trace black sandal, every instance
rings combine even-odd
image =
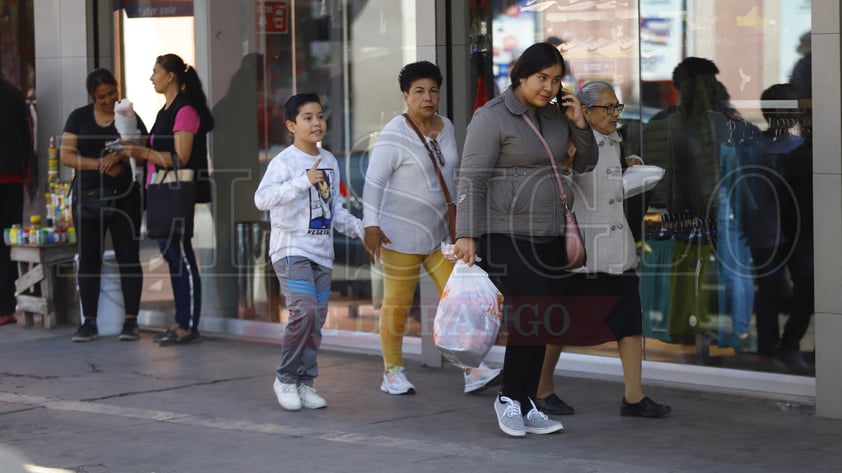
[[[175,334],[175,330],[169,328],[162,332],[157,334],[153,337],[153,341],[157,343],[159,343],[163,340],[168,338]]]
[[[181,345],[198,343],[202,341],[200,334],[197,330],[192,330],[183,336],[179,336],[177,331],[172,331],[167,337],[163,338],[159,341],[159,346]]]

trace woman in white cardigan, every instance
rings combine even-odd
[[[653,401],[644,394],[641,381],[642,363],[642,316],[636,269],[638,262],[632,230],[625,212],[625,197],[622,184],[622,174],[627,167],[643,163],[638,156],[624,156],[617,130],[618,120],[623,107],[618,101],[611,84],[601,81],[591,81],[582,86],[578,94],[586,120],[590,125],[599,148],[599,160],[593,172],[573,174],[574,207],[586,247],[588,258],[587,265],[571,275],[568,293],[589,300],[586,304],[572,303],[571,310],[572,329],[568,343],[564,336],[560,340],[564,344],[590,345],[604,342],[613,338],[617,341],[623,370],[625,391],[620,407],[621,416],[664,417],[671,412],[670,407]],[[574,410],[554,393],[553,372],[563,348],[561,344],[547,346],[536,403],[546,414],[572,414]]]
[[[399,84],[407,107],[406,113],[395,117],[383,128],[370,156],[363,193],[365,237],[364,242],[371,262],[382,262],[384,275],[384,299],[380,317],[380,330],[384,369],[381,391],[394,395],[415,394],[415,387],[407,378],[403,365],[402,346],[408,313],[411,306],[422,265],[441,293],[454,265],[445,258],[440,250],[441,243],[449,238],[448,207],[434,165],[438,167],[452,196],[455,192],[455,175],[460,163],[453,123],[438,113],[442,76],[438,66],[425,60],[406,65],[399,74]],[[483,366],[465,370],[465,393],[476,392],[500,381],[500,370]]]

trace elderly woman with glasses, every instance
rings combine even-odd
[[[438,66],[426,60],[406,65],[401,71],[398,78],[407,112],[396,116],[383,128],[371,153],[363,194],[365,235],[364,243],[372,263],[380,261],[383,267],[384,295],[380,319],[380,330],[384,367],[381,391],[392,395],[415,394],[415,388],[405,374],[402,356],[402,344],[408,312],[412,304],[422,265],[441,293],[453,268],[453,263],[445,258],[440,249],[442,242],[449,240],[448,206],[444,191],[451,195],[455,192],[455,175],[459,165],[459,157],[453,125],[449,119],[437,114],[443,78]],[[465,370],[465,392],[476,392],[500,380],[500,370],[483,367]]]
[[[620,407],[620,416],[664,417],[671,412],[670,407],[656,402],[644,395],[641,381],[642,371],[642,315],[636,270],[638,262],[631,225],[641,225],[626,212],[632,207],[623,192],[622,174],[627,167],[642,164],[641,158],[623,153],[621,138],[617,132],[618,120],[624,106],[619,103],[611,84],[601,81],[592,81],[583,85],[578,94],[586,120],[590,125],[599,149],[598,163],[593,172],[573,174],[574,206],[586,247],[588,258],[586,266],[574,271],[569,281],[571,320],[569,335],[562,336],[559,341],[564,344],[591,345],[617,340],[623,371],[625,391]],[[553,374],[563,345],[547,345],[536,404],[546,413],[559,415],[572,414],[574,410],[554,393]]]

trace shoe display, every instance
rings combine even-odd
[[[132,341],[140,339],[140,331],[136,319],[127,319],[124,323],[120,334],[118,338],[121,341]]]
[[[478,393],[490,387],[501,384],[502,378],[502,370],[489,368],[481,365],[479,368],[470,368],[465,370],[464,375],[464,393]]]
[[[4,316],[0,316],[0,326],[9,324],[13,324],[17,323],[17,318],[15,312]]]
[[[86,319],[73,336],[72,339],[73,342],[88,342],[98,337],[98,329],[95,320],[91,319]]]
[[[498,425],[502,431],[508,435],[516,437],[522,437],[526,435],[526,429],[524,423],[524,418],[521,413],[521,408],[520,403],[506,396],[499,395],[495,398],[494,407],[498,421]]]
[[[168,337],[163,338],[159,340],[159,345],[162,346],[180,345],[193,344],[201,342],[202,338],[197,330],[192,330],[184,335],[179,335],[178,331],[171,332]]]
[[[298,393],[298,388],[296,384],[288,383],[290,384],[282,383],[276,378],[274,382],[273,387],[279,405],[286,410],[291,411],[296,411],[301,409],[302,405],[301,399]]]
[[[317,394],[316,390],[311,386],[302,384],[297,386],[297,390],[300,400],[301,406],[307,409],[317,409],[324,408],[328,405],[324,398]]]
[[[560,422],[549,419],[547,415],[540,411],[539,411],[534,402],[530,400],[532,407],[523,420],[526,433],[541,434],[549,434],[563,430],[563,426]]]
[[[539,410],[547,414],[554,415],[571,415],[575,412],[574,408],[563,401],[560,397],[553,393],[543,399],[535,399],[535,403]]]
[[[621,404],[620,415],[625,416],[637,417],[658,418],[665,417],[671,413],[671,408],[666,405],[657,403],[648,397],[644,397],[640,402],[634,404],[628,403],[624,397]]]
[[[404,367],[400,366],[389,365],[383,375],[383,380],[380,387],[381,391],[394,395],[415,394],[415,386],[406,378]]]

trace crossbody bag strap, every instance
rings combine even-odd
[[[426,150],[431,159],[445,197],[446,203],[452,204],[452,200],[447,186],[440,168],[432,150],[430,148],[425,138],[417,126],[407,113],[402,113],[409,125],[416,133]]]
[[[434,168],[445,198],[445,201],[448,208],[449,227],[449,235],[451,239],[451,242],[455,242],[455,222],[452,221],[455,215],[455,203],[453,203],[446,183],[438,163],[425,138],[417,126],[407,113],[403,113],[403,115],[409,125],[415,132],[419,138],[431,159]]]
[[[560,193],[560,197],[563,205],[566,211],[569,211],[567,196],[562,184],[558,169],[549,146],[542,134],[537,128],[530,118],[525,113],[521,115],[540,140],[547,152]]]

